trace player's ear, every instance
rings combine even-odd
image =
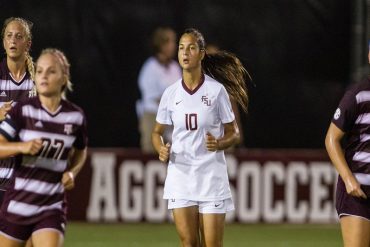
[[[67,75],[63,75],[62,87],[62,91],[64,91],[64,90],[67,86],[68,80],[68,76]]]
[[[29,52],[31,48],[32,42],[30,39],[27,43],[27,50],[25,51]]]
[[[202,49],[200,50],[201,54],[201,60],[203,60],[205,56],[206,51],[204,50],[206,49]]]

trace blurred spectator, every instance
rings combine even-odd
[[[153,55],[146,60],[139,73],[138,82],[141,95],[141,99],[137,103],[137,112],[139,119],[139,129],[141,136],[140,142],[142,151],[148,153],[153,153],[154,151],[151,140],[151,134],[155,123],[155,119],[161,97],[165,89],[181,77],[181,70],[177,62],[173,59],[176,53],[177,44],[176,43],[176,33],[171,28],[165,27],[159,27],[154,32],[152,38]],[[171,134],[172,131],[168,128],[164,137],[169,142]]]

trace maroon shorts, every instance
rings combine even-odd
[[[52,229],[58,231],[64,235],[66,222],[65,217],[61,212],[61,214],[57,214],[45,217],[35,223],[26,225],[21,225],[13,223],[8,221],[2,216],[0,216],[0,234],[4,235],[8,238],[18,241],[23,242],[29,239],[32,234],[37,231],[45,229]]]
[[[336,198],[336,209],[339,217],[348,216],[356,216],[364,218],[370,221],[370,186],[361,185],[361,189],[364,191],[368,198],[369,199],[365,199],[356,197],[349,195],[346,191],[345,185],[342,179],[339,177],[337,185]]]
[[[5,193],[7,191],[3,190],[0,190],[0,207],[2,203],[3,202]]]

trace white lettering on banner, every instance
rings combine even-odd
[[[117,221],[118,214],[116,206],[116,200],[115,181],[114,170],[116,162],[116,156],[112,153],[93,153],[91,157],[92,175],[91,188],[90,193],[89,204],[87,210],[87,220],[90,221]]]
[[[263,221],[268,222],[290,222],[294,223],[309,222],[334,222],[337,218],[333,205],[331,185],[335,184],[336,173],[332,165],[328,162],[311,162],[293,161],[285,165],[280,161],[269,161],[263,164],[257,161],[243,161],[239,164],[235,157],[227,154],[228,173],[231,182],[230,186],[236,210],[227,214],[226,218],[228,222],[238,221],[242,223],[251,223]],[[156,160],[149,161],[145,166],[141,160],[125,160],[116,168],[116,157],[114,153],[92,153],[91,160],[92,176],[89,203],[87,210],[87,221],[114,221],[137,222],[144,220],[151,222],[160,222],[171,221],[171,214],[167,207],[167,201],[162,199],[163,193],[163,185],[166,174],[167,166]],[[114,181],[118,176],[118,184]],[[300,195],[301,190],[305,193]]]
[[[332,213],[333,207],[333,202],[329,201],[324,202],[328,197],[331,192],[327,189],[329,188],[322,183],[329,184],[334,183],[333,167],[328,165],[328,162],[311,162],[310,171],[311,175],[310,191],[310,196],[311,208],[309,220],[312,222],[318,223],[323,222],[327,222],[331,220]]]
[[[296,223],[302,223],[306,220],[308,212],[308,203],[305,201],[297,201],[298,189],[298,183],[306,185],[308,184],[308,169],[307,171],[308,166],[303,162],[291,162],[287,169],[287,174],[285,190],[286,202],[286,208],[287,218],[289,222]]]
[[[239,171],[237,179],[237,190],[238,188],[237,197],[238,198],[237,211],[238,217],[241,222],[257,222],[260,220],[261,196],[261,165],[257,162],[251,162],[242,162],[239,168]]]
[[[136,222],[141,220],[143,216],[143,186],[139,185],[131,185],[136,183],[142,183],[144,175],[143,176],[144,171],[142,162],[137,160],[125,160],[121,165],[119,170],[120,180],[119,182],[120,186],[120,212],[122,220],[130,222]]]
[[[166,218],[167,210],[167,201],[163,200],[163,184],[165,180],[166,172],[166,168],[167,166],[163,163],[159,161],[148,161],[147,166],[145,180],[145,212],[146,220],[153,222],[162,222]],[[158,185],[157,181],[160,183]]]
[[[273,162],[269,161],[264,165],[263,174],[263,191],[262,195],[263,199],[263,215],[262,213],[263,219],[267,222],[282,222],[284,215],[284,206],[281,200],[274,200],[274,184],[283,185],[285,175],[284,172],[284,165],[280,162]]]

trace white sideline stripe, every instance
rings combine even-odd
[[[353,159],[354,161],[367,162],[367,163],[370,162],[370,153],[364,152],[356,152],[353,157]]]
[[[0,178],[4,178],[9,179],[12,175],[14,171],[13,168],[0,168]]]
[[[370,113],[366,113],[359,115],[355,122],[357,124],[370,124]]]
[[[24,105],[22,108],[22,115],[31,118],[41,121],[51,122],[56,123],[64,124],[66,123],[71,124],[82,125],[83,119],[83,115],[79,112],[78,111],[72,112],[61,112],[57,114],[57,115],[53,117],[48,114],[44,109],[40,108],[35,108],[31,105]]]
[[[2,121],[0,125],[0,128],[3,130],[13,138],[15,137],[16,131],[12,126],[5,121]]]
[[[62,210],[62,201],[57,202],[53,204],[46,206],[39,206],[25,203],[16,201],[15,200],[11,200],[8,206],[7,211],[11,213],[23,216],[32,216],[40,213],[44,211],[51,210],[55,209]]]
[[[61,183],[50,183],[32,179],[28,179],[18,178],[18,176],[15,180],[15,187],[13,187],[17,190],[23,190],[39,194],[47,195],[51,195],[63,193],[64,192],[64,188]]]
[[[359,92],[356,96],[356,102],[358,103],[367,102],[365,101],[370,101],[370,91],[363,91]]]

